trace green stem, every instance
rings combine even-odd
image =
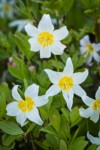
[[[59,65],[56,55],[54,55],[55,60],[56,64],[57,71],[59,72]]]
[[[34,142],[33,141],[32,136],[31,134],[31,139],[32,149],[35,150]]]

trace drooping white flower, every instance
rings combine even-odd
[[[17,31],[22,31],[23,30],[25,25],[30,22],[30,23],[33,22],[27,19],[18,19],[20,20],[15,20],[9,23],[9,27],[16,27],[17,25]]]
[[[25,26],[25,29],[27,33],[31,38],[28,40],[31,46],[31,51],[37,52],[40,51],[40,58],[48,58],[51,56],[51,52],[52,53],[56,55],[61,55],[66,47],[66,46],[61,43],[60,40],[62,40],[68,35],[68,31],[66,27],[65,26],[59,29],[54,31],[54,27],[51,21],[51,19],[49,15],[48,14],[44,14],[42,18],[39,23],[38,28],[37,28],[29,23]]]
[[[99,137],[95,137],[90,134],[89,133],[88,131],[87,136],[87,137],[90,141],[93,145],[94,144],[98,145],[97,149],[95,150],[100,150],[100,131],[99,130],[98,135]]]
[[[100,51],[100,43],[95,44],[97,43],[91,43],[89,39],[89,37],[87,34],[84,38],[83,36],[83,39],[80,40],[80,47],[81,45],[80,50],[81,54],[89,55],[88,59],[86,63],[89,65],[91,64],[92,58],[96,59],[95,60],[95,61],[100,62],[100,57],[97,52]]]
[[[69,109],[70,111],[72,107],[74,94],[79,95],[77,96],[81,97],[85,94],[86,94],[84,90],[83,90],[79,84],[80,84],[85,80],[88,75],[88,70],[86,70],[83,72],[73,73],[74,71],[73,65],[71,59],[72,58],[68,58],[66,62],[66,65],[63,71],[64,72],[59,72],[53,71],[49,69],[45,69],[46,74],[47,73],[50,80],[53,84],[47,91],[46,94],[48,96],[53,96],[57,94],[62,91],[63,96],[66,102]]]
[[[13,6],[15,1],[16,0],[8,0],[10,1],[6,0],[1,0],[0,3],[0,17],[4,18],[5,17],[11,18],[12,19],[13,18],[14,10]]]
[[[25,100],[23,100],[23,99],[19,94],[17,90],[18,86],[19,85],[14,86],[12,90],[12,95],[15,100],[17,101],[13,102],[10,102],[12,103],[8,104],[6,109],[7,111],[7,115],[12,116],[16,116],[17,123],[18,122],[22,126],[24,125],[27,118],[31,121],[36,123],[37,124],[42,125],[43,123],[43,122],[40,117],[39,112],[37,108],[38,107],[40,107],[44,105],[49,101],[47,100],[49,99],[45,98],[45,95],[41,96],[38,96],[39,88],[39,86],[35,84],[33,84],[29,86],[26,90],[24,94],[25,98]]]
[[[100,86],[97,91],[95,96],[95,100],[85,95],[82,97],[83,102],[89,107],[87,109],[81,108],[79,109],[80,113],[81,116],[85,118],[89,118],[90,116],[90,120],[91,120],[96,123],[99,119],[100,109]]]

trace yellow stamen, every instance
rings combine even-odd
[[[68,91],[67,92],[73,87],[74,83],[72,78],[68,76],[66,76],[62,77],[59,81],[58,84],[60,87],[61,88],[64,90]]]
[[[7,4],[3,6],[5,7],[3,8],[5,12],[10,12],[12,8],[11,7],[11,6]]]
[[[97,110],[100,115],[100,98],[98,99],[96,99],[93,104],[92,106],[93,110]]]
[[[92,45],[93,44],[87,44],[86,47],[87,51],[89,55],[93,53],[94,49]]]
[[[41,44],[43,48],[45,48],[52,45],[54,42],[54,37],[51,33],[47,32],[42,32],[38,34],[38,40],[39,44]]]
[[[24,100],[20,100],[18,103],[18,106],[21,111],[25,112],[29,112],[33,109],[34,105],[34,101],[29,97],[27,97],[26,97],[24,102]]]

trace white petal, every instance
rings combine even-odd
[[[96,137],[94,137],[90,134],[89,133],[88,131],[87,136],[88,140],[89,139],[92,144],[100,145],[100,138]]]
[[[39,86],[35,84],[33,84],[31,85],[26,89],[25,93],[25,97],[29,97],[33,99],[34,100],[37,96],[38,98]]]
[[[55,36],[55,40],[62,40],[68,35],[69,31],[68,31],[66,26],[63,27],[59,29],[54,31],[53,34]]]
[[[84,47],[80,47],[80,53],[83,54],[86,52],[86,48]]]
[[[34,37],[39,33],[38,29],[34,26],[29,23],[25,26],[25,30],[29,36]]]
[[[18,102],[11,102],[11,103],[7,105],[6,109],[7,111],[7,115],[12,116],[17,116],[20,112],[20,110],[18,108]]]
[[[79,109],[80,115],[81,116],[85,118],[88,118],[92,115],[93,111],[90,107],[86,109],[82,108]]]
[[[38,43],[36,38],[31,38],[27,41],[30,43],[31,47],[31,51],[32,51],[36,52],[40,50],[40,45]]]
[[[83,46],[87,46],[85,45],[90,43],[89,36],[87,35],[83,37],[84,38],[80,40],[80,45]]]
[[[85,94],[82,98],[82,100],[87,106],[91,106],[93,104],[94,100],[86,95]]]
[[[70,57],[69,57],[66,62],[66,65],[63,72],[67,77],[67,75],[70,76],[72,75],[74,70],[72,61]]]
[[[52,85],[47,91],[46,93],[46,97],[57,95],[61,90],[60,87],[57,86],[57,85]]]
[[[73,97],[74,95],[72,90],[71,89],[68,93],[64,90],[61,92],[63,92],[63,96],[67,104],[68,110],[69,108],[70,112],[73,104]]]
[[[17,115],[16,119],[18,123],[22,126],[24,125],[26,118],[25,113],[22,112],[18,115]]]
[[[76,95],[82,98],[85,94],[86,96],[86,92],[82,89],[80,85],[74,85],[73,90]]]
[[[96,96],[95,94],[96,99],[99,99],[100,97],[100,86],[99,86],[96,92]]]
[[[87,69],[83,72],[75,73],[72,75],[73,81],[74,79],[74,84],[82,84],[80,83],[84,82],[88,75],[88,70]]]
[[[54,29],[54,27],[51,21],[50,15],[48,14],[44,14],[42,18],[39,23],[38,28],[40,31],[47,31],[52,32]]]
[[[51,69],[45,69],[44,71],[46,72],[51,82],[55,84],[58,84],[58,82],[62,75],[62,73],[50,70]]]
[[[87,65],[91,65],[92,57],[94,56],[90,55],[87,60],[86,63]]]
[[[55,55],[59,55],[63,54],[63,52],[66,47],[66,46],[61,43],[62,42],[56,41],[58,42],[54,41],[56,42],[51,46],[50,47],[51,52]]]
[[[50,47],[46,47],[48,48],[43,48],[45,49],[41,48],[40,51],[40,58],[50,58],[51,56],[51,54]]]
[[[100,56],[96,53],[98,52],[94,52],[93,55],[93,56],[95,60],[95,61],[100,62]]]
[[[100,51],[100,43],[97,44],[93,43],[92,45],[94,48],[96,52]]]
[[[98,112],[94,111],[90,118],[90,120],[91,120],[96,123],[99,119],[99,115]]]
[[[36,123],[37,124],[42,125],[43,123],[43,122],[40,117],[38,109],[35,107],[34,108],[34,109],[26,114],[27,118],[31,121]]]
[[[36,107],[40,107],[48,103],[48,97],[47,99],[45,95],[41,96],[39,96],[33,101],[35,101],[35,105]]]
[[[19,85],[15,85],[12,90],[12,94],[13,98],[19,101],[22,99],[17,90]]]
[[[100,150],[100,146],[98,146],[96,150]],[[99,145],[100,145],[100,144],[99,143]]]

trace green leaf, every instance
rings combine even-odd
[[[22,129],[15,123],[11,121],[1,121],[0,124],[0,129],[1,129],[6,133],[10,135],[16,135],[23,134],[24,133]]]
[[[96,145],[91,145],[86,149],[89,150],[96,150],[97,145],[96,147]]]
[[[27,36],[26,36],[23,34],[19,32],[16,32],[15,37],[15,41],[20,51],[25,55],[28,60],[30,60],[34,53],[30,51],[30,45],[29,45]]]
[[[62,113],[61,118],[60,130],[60,134],[61,138],[66,139],[64,140],[69,139],[71,138],[70,131],[70,125],[63,114]]]
[[[60,142],[60,150],[67,150],[67,146],[65,141],[61,139]]]
[[[0,94],[5,93],[5,98],[8,99],[9,99],[10,95],[10,91],[8,87],[8,84],[4,82],[0,87]]]
[[[58,111],[54,108],[52,108],[51,107],[50,112],[49,118],[50,122],[56,131],[59,131],[60,127],[60,115]]]
[[[4,93],[3,92],[0,96],[0,117],[2,117],[5,111],[6,107],[6,98]]]
[[[2,142],[4,146],[8,146],[16,140],[19,136],[20,135],[15,136],[17,135],[10,135],[4,134],[2,138]]]
[[[79,114],[79,110],[78,107],[74,107],[70,113],[70,115],[71,127],[75,126],[77,124],[81,121],[81,118]]]
[[[86,138],[82,137],[79,137],[76,139],[71,143],[70,144],[68,150],[84,150],[84,149],[88,143],[88,142],[84,140]]]

